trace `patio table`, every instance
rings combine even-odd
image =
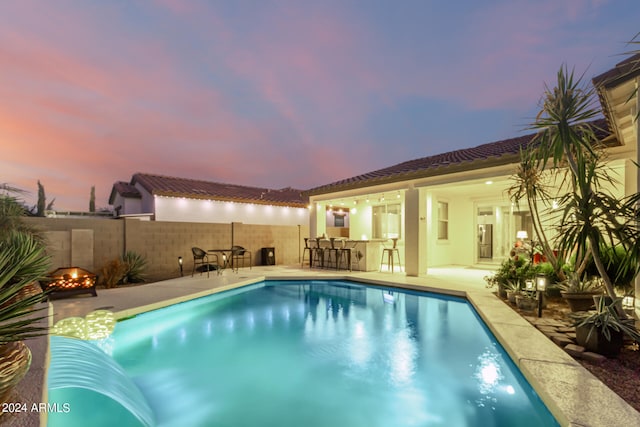
[[[218,263],[220,269],[226,269],[230,264],[233,272],[234,271],[233,264],[233,260],[231,256],[232,250],[231,248],[216,248],[214,249],[208,249],[206,253],[215,254],[219,261],[220,257],[221,257],[223,261],[222,264]]]

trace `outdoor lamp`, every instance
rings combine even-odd
[[[536,287],[538,303],[538,317],[540,318],[542,314],[542,303],[543,295],[546,289],[547,285],[547,276],[540,274],[536,276]]]
[[[523,240],[528,238],[528,234],[526,230],[519,230],[521,231],[517,231],[516,236],[518,239]]]
[[[635,301],[634,300],[634,296],[624,296],[622,300],[622,305],[624,309],[630,309],[634,308],[634,305]]]
[[[525,289],[531,291],[529,290],[534,290],[534,281],[529,279],[525,281]]]
[[[180,271],[180,275],[182,278],[183,274],[183,259],[180,255],[178,258],[178,262]]]

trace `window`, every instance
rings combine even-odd
[[[373,216],[372,221],[373,230],[372,231],[372,237],[375,239],[383,239],[400,238],[401,222],[401,204],[391,204],[389,205],[373,206],[372,211]]]
[[[448,202],[438,202],[438,240],[448,240]]]

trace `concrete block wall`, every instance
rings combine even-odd
[[[276,264],[293,265],[297,264],[304,244],[303,238],[309,235],[309,226],[276,226],[235,223],[231,224],[196,223],[155,221],[142,221],[130,218],[126,219],[50,218],[26,218],[27,222],[51,236],[59,236],[50,242],[49,252],[54,254],[53,263],[66,262],[72,258],[70,254],[72,243],[64,243],[63,231],[70,235],[89,235],[88,230],[93,232],[93,271],[97,273],[108,262],[123,255],[127,250],[136,252],[146,257],[148,262],[147,273],[149,281],[179,276],[178,257],[182,256],[184,273],[190,274],[193,266],[192,247],[196,246],[205,250],[216,248],[230,248],[232,244],[243,246],[252,253],[253,265],[261,265],[261,247],[275,247]],[[52,270],[65,265],[53,265]],[[85,257],[90,249],[84,247]]]

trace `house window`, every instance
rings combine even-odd
[[[449,227],[448,220],[448,202],[438,202],[438,240],[448,240],[448,231]]]
[[[375,239],[383,239],[400,238],[401,222],[401,204],[391,204],[389,205],[373,206],[372,211],[373,216],[372,221],[373,230],[372,231],[372,237]]]

